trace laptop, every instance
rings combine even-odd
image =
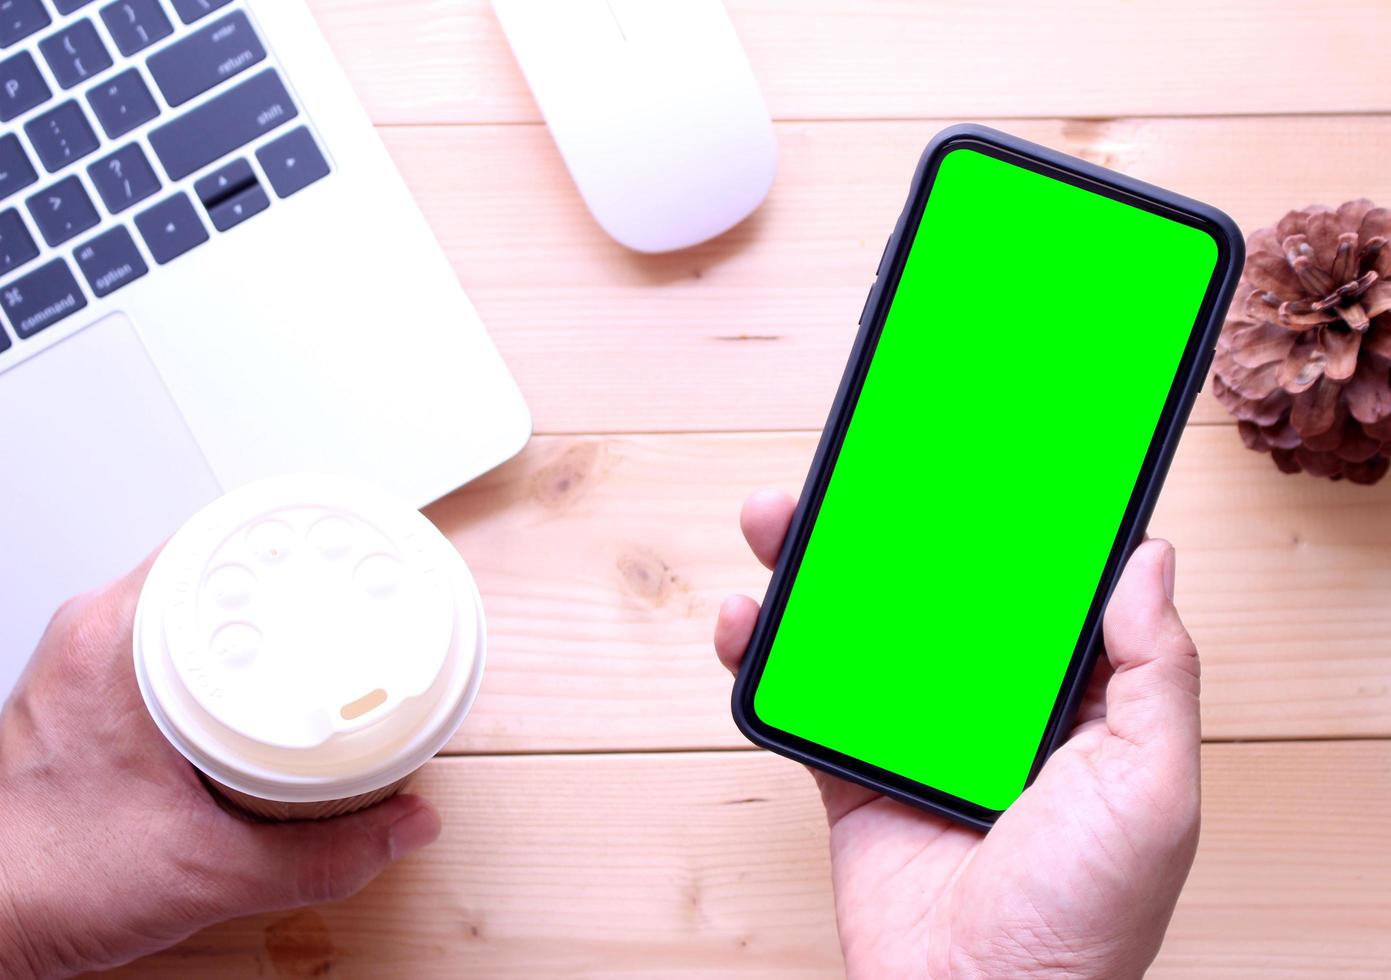
[[[516,454],[531,435],[528,408],[301,0],[0,0],[0,506],[0,698],[9,692],[56,607],[67,597],[100,585],[134,566],[201,506],[235,485],[283,472],[331,472],[364,477],[422,506]]]

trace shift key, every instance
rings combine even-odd
[[[181,179],[295,118],[298,112],[276,70],[268,69],[204,103],[180,117],[149,132],[149,141],[172,181]]]

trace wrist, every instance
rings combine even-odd
[[[56,976],[57,972],[42,953],[40,944],[35,941],[35,936],[26,925],[23,903],[25,889],[20,881],[19,866],[20,844],[14,838],[13,830],[15,823],[10,812],[0,811],[0,829],[0,835],[0,977],[28,980]]]

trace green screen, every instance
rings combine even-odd
[[[755,695],[754,713],[766,724],[992,810],[1006,808],[1023,789],[1218,259],[1216,241],[1204,231],[964,147],[943,157]]]

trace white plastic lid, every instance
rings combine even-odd
[[[296,476],[268,479],[237,489],[202,510],[172,537],[152,567],[137,608],[134,637],[135,670],[145,702],[161,731],[191,763],[227,787],[265,799],[293,803],[340,799],[381,789],[415,771],[447,743],[471,707],[483,674],[485,630],[479,595],[471,574],[453,545],[417,510],[362,482],[335,477]]]

